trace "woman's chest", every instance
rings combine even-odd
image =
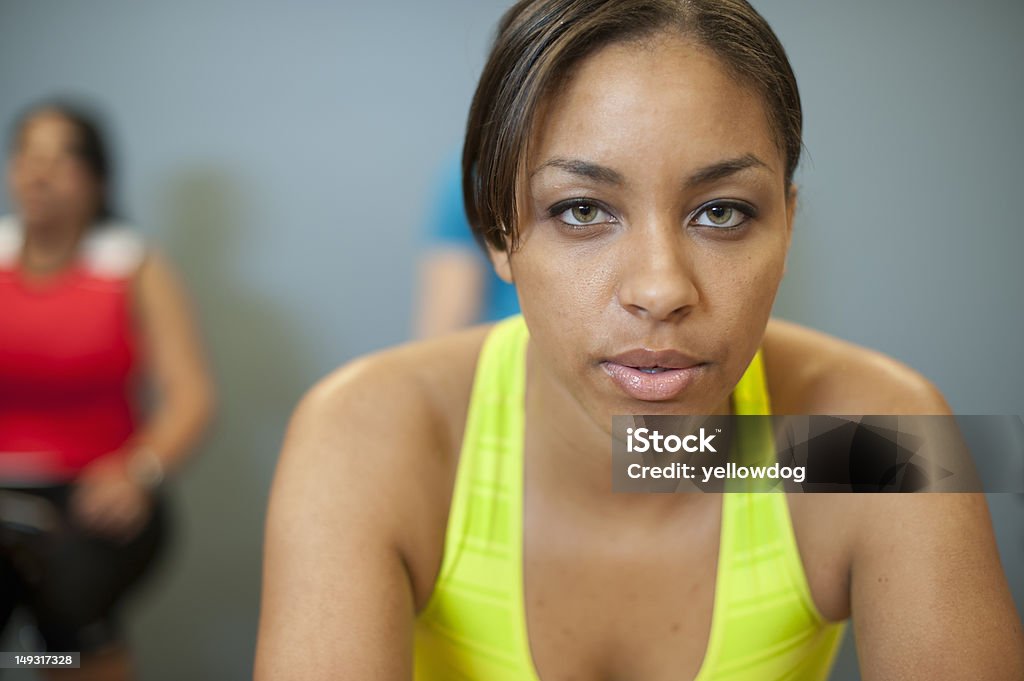
[[[37,386],[52,381],[77,381],[122,374],[130,369],[135,351],[135,327],[127,282],[92,281],[72,274],[50,286],[35,286],[4,272],[0,279],[0,372],[6,384],[23,383]]]
[[[613,679],[694,679],[705,655],[711,627],[715,593],[721,512],[710,504],[702,503],[689,518],[671,517],[627,520],[605,515],[582,520],[577,512],[553,510],[557,504],[527,504],[525,517],[524,560],[525,605],[528,636],[535,666],[543,681],[574,678],[579,681]]]
[[[777,646],[804,645],[821,630],[821,622],[807,614],[820,603],[832,605],[845,599],[846,581],[842,569],[828,547],[820,547],[817,525],[801,517],[787,546],[785,528],[766,529],[765,523],[737,517],[754,513],[765,515],[783,498],[742,501],[714,494],[697,500],[683,499],[677,514],[666,503],[664,512],[627,516],[608,513],[582,518],[580,512],[526,496],[524,543],[524,594],[526,626],[534,666],[543,681],[566,679],[602,681],[638,679],[684,681],[707,677],[728,662],[729,650],[756,658]],[[810,545],[806,560],[797,550],[800,545]]]

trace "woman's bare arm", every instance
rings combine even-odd
[[[473,249],[476,245],[433,247],[422,256],[419,267],[416,315],[414,322],[414,333],[417,338],[432,338],[461,329],[477,322],[483,305],[483,293],[485,286],[486,265]]]
[[[137,275],[135,303],[142,339],[142,362],[155,387],[155,401],[141,426],[123,448],[89,464],[77,477],[72,507],[78,522],[96,532],[124,542],[135,536],[148,518],[150,488],[161,480],[167,470],[178,466],[191,451],[210,420],[213,409],[213,390],[195,322],[184,290],[169,264],[157,254],[150,252]]]
[[[294,415],[273,484],[266,527],[263,590],[255,676],[258,681],[360,679],[407,681],[412,677],[412,634],[416,602],[409,547],[425,536],[441,541],[445,516],[432,512],[442,507],[431,470],[435,422],[409,373],[378,357],[361,360],[321,384],[304,399]]]
[[[1024,635],[998,556],[984,497],[978,494],[926,494],[877,496],[864,505],[865,516],[851,572],[852,613],[862,674],[865,681],[879,681],[891,679],[931,681],[1024,679]]]
[[[156,404],[132,444],[143,446],[158,458],[164,470],[177,468],[190,453],[211,419],[214,408],[214,387],[206,361],[197,324],[186,293],[176,273],[167,261],[157,253],[150,253],[139,272],[137,283],[137,305],[142,327],[145,358],[156,389]]]
[[[857,496],[849,514],[852,535],[850,554],[850,604],[864,681],[943,681],[957,679],[1024,679],[1024,634],[999,558],[984,495],[922,493]],[[787,322],[772,320],[765,344],[770,380],[782,389],[773,392],[773,404],[781,413],[950,415],[950,409],[940,392],[920,374],[889,357]]]

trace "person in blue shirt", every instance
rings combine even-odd
[[[420,338],[437,336],[474,323],[497,320],[518,313],[519,307],[515,287],[499,279],[471,232],[463,205],[461,165],[456,153],[445,164],[425,228],[427,244],[420,262],[418,294],[418,305],[415,311],[415,335]]]

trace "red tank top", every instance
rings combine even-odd
[[[28,279],[19,268],[21,228],[13,218],[0,219],[0,482],[39,481],[57,482],[71,479],[88,463],[123,446],[135,431],[135,371],[138,352],[131,291],[132,281],[144,254],[141,239],[126,228],[110,225],[93,228],[84,240],[76,261],[61,273],[42,281]]]

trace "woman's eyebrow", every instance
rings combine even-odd
[[[625,183],[622,174],[612,169],[592,162],[576,159],[556,158],[549,160],[532,172],[531,177],[549,167],[557,168],[578,176],[593,180],[601,183],[620,186]]]
[[[751,152],[738,157],[714,163],[699,169],[690,175],[685,184],[686,188],[691,188],[695,186],[723,179],[744,170],[752,168],[762,168],[770,171],[770,167]]]
[[[614,169],[590,161],[557,157],[549,160],[536,169],[531,175],[535,175],[550,166],[578,176],[605,184],[620,186],[626,184],[623,175]],[[738,172],[752,168],[763,168],[770,171],[769,166],[753,154],[748,153],[741,156],[724,160],[702,167],[691,174],[684,184],[688,188],[726,178]]]

